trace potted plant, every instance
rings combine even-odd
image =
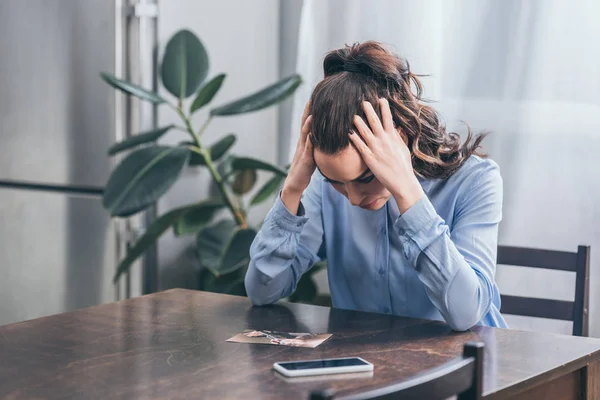
[[[163,86],[174,97],[175,101],[107,73],[101,73],[102,79],[115,88],[140,99],[157,105],[169,107],[181,117],[182,126],[170,125],[138,134],[112,146],[107,153],[112,156],[125,151],[129,152],[114,169],[105,187],[102,204],[112,217],[129,217],[148,208],[170,189],[186,167],[202,167],[207,168],[218,191],[218,196],[201,200],[172,210],[159,216],[129,249],[124,259],[120,261],[114,279],[115,284],[134,261],[166,231],[173,228],[175,235],[195,235],[200,274],[200,289],[245,295],[243,280],[249,261],[249,248],[257,232],[257,228],[249,226],[247,219],[248,209],[263,202],[276,193],[287,174],[286,169],[255,158],[234,156],[228,153],[237,140],[235,134],[228,134],[209,146],[203,143],[202,136],[212,119],[258,111],[276,104],[292,94],[301,83],[300,75],[292,75],[257,92],[232,102],[212,108],[207,119],[199,129],[193,127],[189,118],[198,110],[209,105],[225,81],[226,75],[220,74],[205,82],[209,69],[209,57],[200,40],[190,30],[181,30],[170,39],[165,48],[160,70],[160,76]],[[316,288],[309,275],[305,276],[291,300],[307,301],[316,296]],[[176,128],[189,133],[189,140],[173,146],[156,144],[157,140]],[[258,170],[272,173],[272,178],[249,199],[248,195],[256,183]],[[214,220],[217,212],[224,209],[228,210],[229,218]]]

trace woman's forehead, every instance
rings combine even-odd
[[[352,181],[363,174],[367,168],[358,151],[351,145],[335,155],[326,154],[316,149],[314,151],[314,157],[317,166],[323,175],[328,179],[343,183]]]

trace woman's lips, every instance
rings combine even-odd
[[[366,204],[362,205],[359,206],[363,208],[368,208],[374,205],[378,200],[379,199],[376,199]]]

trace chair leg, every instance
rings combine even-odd
[[[458,400],[479,400],[482,398],[484,373],[483,369],[484,347],[484,343],[478,342],[472,342],[464,344],[463,355],[465,357],[473,357],[475,360],[475,366],[474,370],[473,383],[470,389],[458,396]]]

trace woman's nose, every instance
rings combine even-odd
[[[345,189],[347,194],[347,197],[352,205],[356,206],[360,205],[363,199],[363,197],[362,193],[358,190],[357,189],[354,184],[350,183],[345,185]]]

